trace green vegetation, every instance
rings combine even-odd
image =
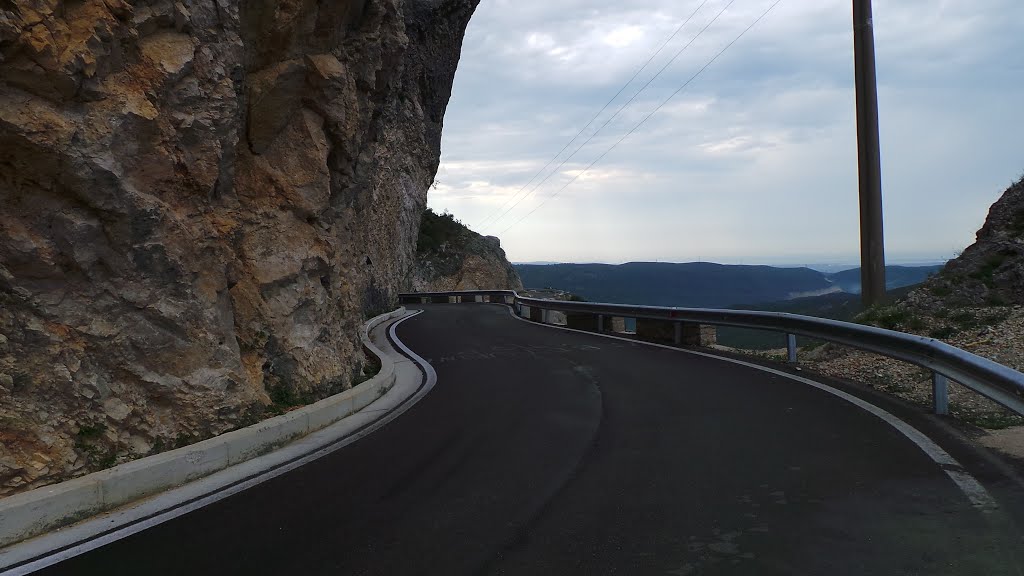
[[[996,294],[988,294],[985,299],[985,304],[988,306],[997,307],[1006,306],[1007,302],[1003,298]]]
[[[272,403],[266,410],[272,415],[280,415],[292,408],[310,403],[313,399],[307,394],[299,394],[290,386],[283,381],[271,386],[267,391]]]
[[[586,302],[587,300],[580,296],[576,294],[571,294],[568,299],[569,301],[580,302]]]
[[[956,414],[960,411],[955,404],[951,404],[951,412],[959,416],[964,420],[969,423],[979,427],[992,430],[996,430],[1008,428],[1016,426],[1024,425],[1024,417],[1004,412],[989,412],[981,413],[963,412]]]
[[[80,426],[79,430],[76,434],[76,439],[82,441],[89,441],[97,439],[101,436],[106,429],[105,425],[101,423]]]
[[[352,379],[352,387],[357,386],[369,380],[378,374],[381,369],[381,364],[379,359],[373,354],[367,353],[368,362],[364,364],[354,372]]]
[[[184,447],[192,444],[194,440],[193,436],[183,433],[179,433],[175,439],[174,444],[175,449]]]
[[[987,288],[995,288],[994,278],[994,274],[1009,258],[1018,255],[1014,250],[1003,250],[988,257],[983,264],[981,268],[969,275],[972,279],[980,280]]]
[[[266,407],[255,407],[251,414],[246,414],[242,427],[259,421],[266,418],[283,414],[296,407],[310,404],[322,397],[327,397],[344,391],[345,377],[340,377],[321,384],[315,390],[299,392],[285,382],[280,382],[267,388],[267,392],[272,404]],[[379,373],[381,369],[380,360],[373,354],[366,351],[368,362],[354,367],[349,380],[351,388],[367,381]]]
[[[457,239],[467,231],[466,227],[449,212],[438,214],[428,207],[422,215],[417,245],[417,252],[422,253],[436,252],[445,244]]]
[[[965,310],[961,310],[948,316],[949,320],[964,328],[970,327],[976,324],[977,320],[971,312]]]
[[[950,338],[958,332],[955,328],[947,325],[943,325],[930,331],[929,333],[929,337],[941,340],[946,340]]]
[[[96,469],[106,469],[116,464],[117,454],[115,449],[108,450],[97,444],[106,430],[104,423],[82,424],[75,436],[74,446],[77,451],[85,456]]]
[[[867,310],[855,318],[855,322],[893,330],[920,330],[926,327],[925,322],[917,315],[908,309],[897,306],[876,306]]]
[[[951,312],[945,309],[941,309],[935,313],[935,317],[947,320],[943,325],[933,329],[929,332],[929,336],[942,340],[946,340],[960,332],[985,326],[990,326],[999,323],[1003,317],[1001,313],[997,312],[985,314],[980,314],[966,310]]]
[[[104,470],[113,467],[117,462],[117,455],[116,451],[111,450],[95,460],[96,465],[99,469]]]

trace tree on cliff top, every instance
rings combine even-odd
[[[438,252],[443,245],[457,239],[469,230],[450,213],[446,211],[441,214],[436,213],[428,206],[422,215],[417,245],[417,252],[422,253]]]

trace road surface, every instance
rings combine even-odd
[[[202,509],[44,570],[41,574],[403,574],[562,574],[769,575],[1020,574],[1021,535],[1008,523],[1006,510],[980,513],[934,461],[897,429],[843,399],[785,377],[710,358],[535,325],[512,318],[503,305],[424,305],[426,312],[399,326],[398,337],[436,368],[438,384],[422,401],[388,426],[322,459]]]

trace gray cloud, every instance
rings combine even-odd
[[[498,221],[479,228],[499,235],[513,260],[620,261],[641,259],[800,262],[855,258],[857,247],[856,151],[849,0],[787,0],[636,133],[528,218],[512,226],[597,158],[760,14],[770,0],[736,0],[730,9],[628,108],[531,196]],[[937,2],[933,0],[875,0],[888,254],[894,260],[947,256],[972,241],[989,205],[1024,166],[1017,132],[1024,119],[1024,59],[1014,26],[1024,19],[1024,6],[1016,0]],[[428,201],[437,209],[448,209],[474,228],[510,199],[571,138],[700,3],[692,0],[582,1],[489,0],[482,3],[468,33],[445,128],[440,184]],[[695,19],[599,120],[599,125],[728,2],[709,0]]]

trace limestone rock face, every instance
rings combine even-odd
[[[507,259],[497,237],[483,236],[468,229],[448,214],[438,215],[428,209],[424,214],[420,230],[416,262],[411,289],[418,292],[429,291],[524,289],[517,273]]]
[[[438,164],[441,127],[466,25],[479,0],[140,0],[12,0],[0,6],[0,495],[49,483],[232,429],[294,402],[314,400],[348,387],[364,361],[356,333],[367,315],[390,306],[411,275],[419,219]]]
[[[976,306],[1024,305],[1024,177],[1006,190],[1000,199],[992,205],[985,223],[978,232],[976,242],[968,247],[956,258],[948,262],[940,274],[932,277],[908,297],[909,304],[928,309],[944,307],[953,308]]]

